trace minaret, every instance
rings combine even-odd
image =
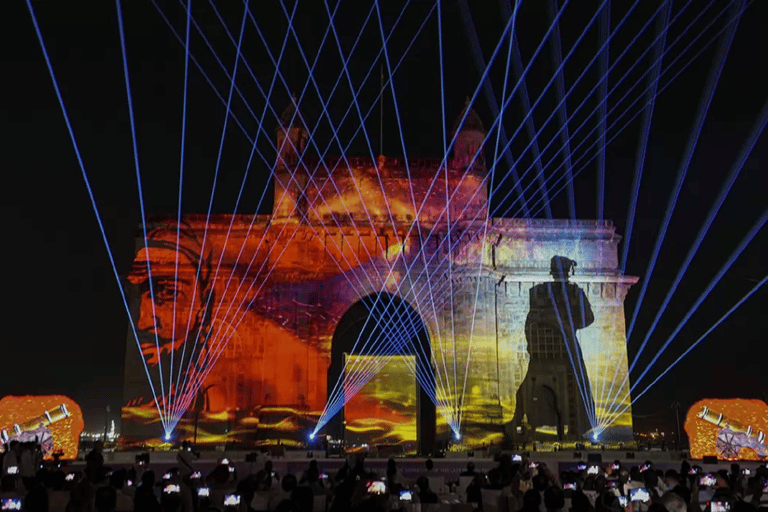
[[[469,168],[476,173],[484,176],[486,170],[483,149],[483,144],[486,134],[481,120],[475,110],[470,107],[470,98],[467,97],[464,108],[454,124],[453,130],[456,140],[454,146],[450,167],[455,170],[465,171]]]
[[[474,219],[484,221],[488,220],[488,188],[486,166],[483,148],[486,134],[483,124],[479,116],[470,105],[470,98],[467,97],[464,108],[455,122],[453,128],[453,133],[455,140],[449,166],[448,176],[452,197],[457,194],[449,206],[450,216],[453,221]]]
[[[299,164],[305,150],[308,138],[308,133],[297,109],[296,96],[294,95],[291,102],[283,112],[276,130],[277,140],[277,155],[275,172],[273,218],[286,220],[290,218],[301,220],[303,216],[302,206],[307,180],[307,176],[304,166]]]

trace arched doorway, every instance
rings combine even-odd
[[[417,387],[417,450],[419,454],[428,454],[432,452],[435,444],[436,426],[436,407],[430,396],[435,394],[435,374],[431,362],[431,347],[427,330],[419,314],[405,301],[394,295],[386,293],[379,293],[366,296],[349,308],[340,320],[334,332],[331,351],[331,362],[328,372],[328,397],[331,395],[344,370],[345,358],[349,355],[366,356],[377,352],[371,343],[365,344],[366,340],[381,340],[391,348],[388,352],[394,355],[402,355],[413,356],[416,371],[419,376]],[[344,433],[344,407],[327,425],[326,432],[334,438],[342,440]],[[392,345],[391,331],[384,326],[393,324],[407,325],[410,331],[396,342],[397,346]]]

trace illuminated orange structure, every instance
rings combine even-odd
[[[25,396],[7,396],[0,399],[0,426],[2,430],[4,439],[17,439],[27,432],[32,440],[42,441],[49,459],[54,452],[63,451],[62,459],[75,459],[77,455],[80,435],[84,427],[84,422],[80,408],[75,402],[66,396],[58,395],[27,395]]]
[[[686,418],[685,429],[690,441],[691,457],[697,459],[707,456],[716,456],[722,459],[737,460],[766,460],[766,432],[768,432],[768,405],[760,400],[740,399],[707,399],[698,402],[691,407]]]
[[[608,427],[606,438],[632,439],[630,407],[609,426],[602,423],[610,416],[612,379],[619,385],[628,373],[623,300],[636,278],[622,276],[618,264],[618,237],[611,222],[489,218],[484,159],[472,157],[482,149],[484,130],[478,115],[470,109],[463,124],[454,125],[458,143],[450,161],[348,158],[318,159],[305,155],[306,129],[293,123],[291,106],[278,129],[278,154],[274,172],[275,200],[272,215],[185,215],[180,226],[174,218],[152,219],[147,237],[138,237],[129,289],[142,351],[136,350],[132,332],[128,341],[122,435],[128,444],[161,436],[159,410],[183,415],[176,429],[179,437],[196,437],[203,442],[303,443],[321,415],[351,355],[367,361],[378,356],[355,347],[368,314],[365,306],[380,296],[413,312],[412,344],[404,356],[413,358],[411,366],[388,366],[391,377],[413,384],[414,371],[431,381],[389,390],[413,407],[417,445],[431,449],[435,439],[449,436],[445,418],[460,418],[465,443],[499,442],[505,437],[582,439],[589,429]],[[367,396],[385,388],[375,383],[361,390],[360,404],[380,402],[384,397]],[[344,437],[344,410],[321,433]],[[576,386],[567,348],[577,350],[577,367],[587,386]],[[553,399],[554,414],[533,414],[540,396]],[[370,429],[371,443],[393,441],[378,423]],[[359,406],[353,403],[356,439],[365,434]],[[623,406],[629,404],[628,384],[612,389]],[[579,268],[573,275],[552,268],[555,261]],[[439,404],[435,405],[422,384],[437,389]],[[153,379],[155,403],[144,370],[145,362]]]

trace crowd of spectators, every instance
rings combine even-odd
[[[99,445],[87,455],[84,471],[67,473],[57,466],[44,467],[33,446],[11,445],[3,457],[3,475],[0,481],[0,509],[39,512],[366,512],[405,510],[428,511],[442,503],[465,504],[465,509],[495,512],[755,512],[768,508],[768,495],[765,491],[768,469],[764,466],[751,473],[733,465],[730,470],[703,475],[701,469],[684,462],[679,470],[658,471],[649,463],[627,468],[617,461],[610,465],[584,464],[559,474],[551,471],[546,464],[507,455],[499,456],[494,468],[484,473],[477,471],[471,461],[455,482],[435,471],[433,461],[427,460],[423,471],[408,478],[401,473],[395,460],[389,459],[384,475],[369,471],[363,458],[351,459],[331,474],[324,472],[315,459],[299,474],[279,475],[268,460],[242,479],[230,460],[223,459],[206,475],[196,469],[196,454],[186,442],[177,455],[177,466],[159,475],[141,462],[129,469],[113,470],[105,466]]]

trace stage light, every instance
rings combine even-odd
[[[310,434],[309,437],[310,440],[314,440],[315,438],[315,434],[314,432]]]
[[[165,441],[170,441],[171,439],[171,433],[169,432],[167,432],[164,437]]]
[[[459,432],[455,432],[455,434],[454,436],[456,441],[460,441],[461,439],[461,434]]]
[[[597,433],[593,433],[592,438],[594,442],[598,442],[599,440],[599,435]]]

